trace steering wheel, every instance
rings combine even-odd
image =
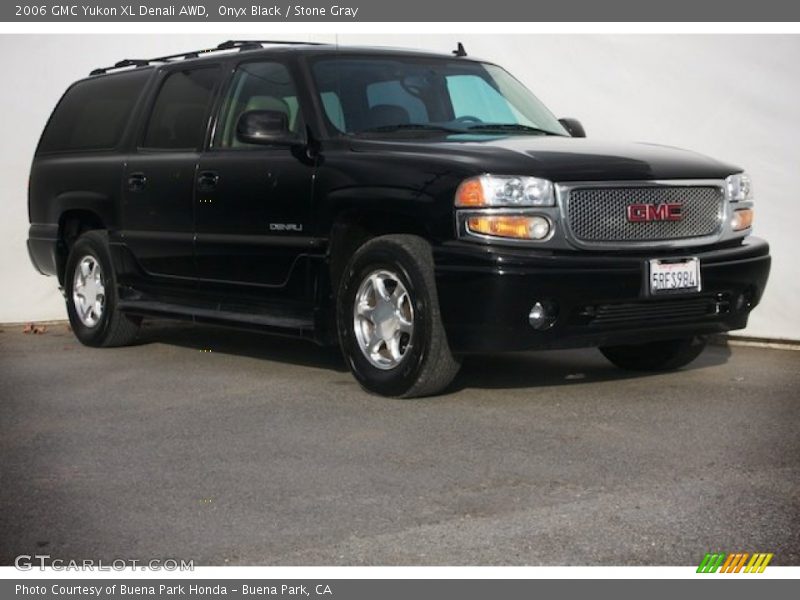
[[[421,98],[426,88],[431,88],[431,82],[424,76],[414,76],[412,75],[401,78],[399,82],[402,88],[411,95],[417,98]]]
[[[480,118],[470,115],[463,115],[453,120],[454,123],[484,123]]]

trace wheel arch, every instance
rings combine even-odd
[[[403,213],[388,212],[362,208],[343,211],[337,215],[332,224],[328,247],[328,262],[331,284],[335,290],[348,262],[357,249],[369,240],[380,236],[394,234],[407,234],[416,235],[430,242],[433,237],[422,219]]]
[[[107,224],[97,211],[85,208],[69,208],[62,212],[58,220],[58,236],[56,248],[57,272],[59,283],[64,286],[66,264],[70,249],[79,236],[87,231],[96,230],[102,230],[107,228]]]
[[[393,234],[413,234],[430,241],[432,236],[424,223],[423,219],[412,217],[406,213],[390,211],[381,211],[374,208],[358,208],[352,207],[338,212],[331,222],[324,263],[318,271],[316,290],[317,303],[320,309],[317,326],[319,341],[324,344],[335,344],[337,339],[335,309],[337,292],[345,269],[352,256],[364,243],[379,236]]]

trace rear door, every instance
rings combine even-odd
[[[221,76],[220,65],[205,65],[200,67],[171,69],[164,74],[141,135],[138,149],[128,159],[123,178],[122,224],[124,241],[146,274],[154,276],[189,279],[196,278],[194,255],[194,191],[197,165],[207,132],[211,109]]]
[[[314,163],[307,155],[303,144],[269,146],[248,144],[237,141],[235,132],[237,120],[245,111],[256,110],[280,111],[286,115],[290,128],[301,141],[306,134],[295,81],[289,67],[278,60],[262,59],[237,65],[223,98],[210,149],[201,157],[198,169],[196,193],[196,255],[199,277],[204,280],[238,288],[259,288],[269,296],[295,298],[303,294],[305,257],[312,248],[314,240],[310,238],[312,187]]]

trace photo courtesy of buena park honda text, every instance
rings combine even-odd
[[[789,2],[580,0],[558,3],[356,0],[289,3],[213,0],[182,4],[164,0],[69,2],[41,1],[0,6],[1,89],[0,308],[0,599],[167,599],[506,600],[548,596],[791,598],[800,578],[800,287],[795,199],[800,158],[800,8]]]

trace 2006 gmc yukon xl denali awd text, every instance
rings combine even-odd
[[[753,216],[750,180],[740,169],[694,153],[660,145],[588,142],[578,121],[556,118],[521,84],[497,65],[466,58],[461,46],[454,56],[409,51],[231,40],[217,48],[148,60],[127,60],[97,71],[68,88],[45,128],[33,161],[29,197],[29,252],[38,271],[59,277],[74,335],[89,346],[117,346],[133,342],[143,316],[171,316],[339,343],[356,379],[367,390],[387,396],[412,397],[439,393],[454,379],[464,353],[595,346],[617,367],[642,370],[673,369],[689,363],[703,350],[705,335],[742,328],[762,295],[770,265],[768,244],[749,235]]]

